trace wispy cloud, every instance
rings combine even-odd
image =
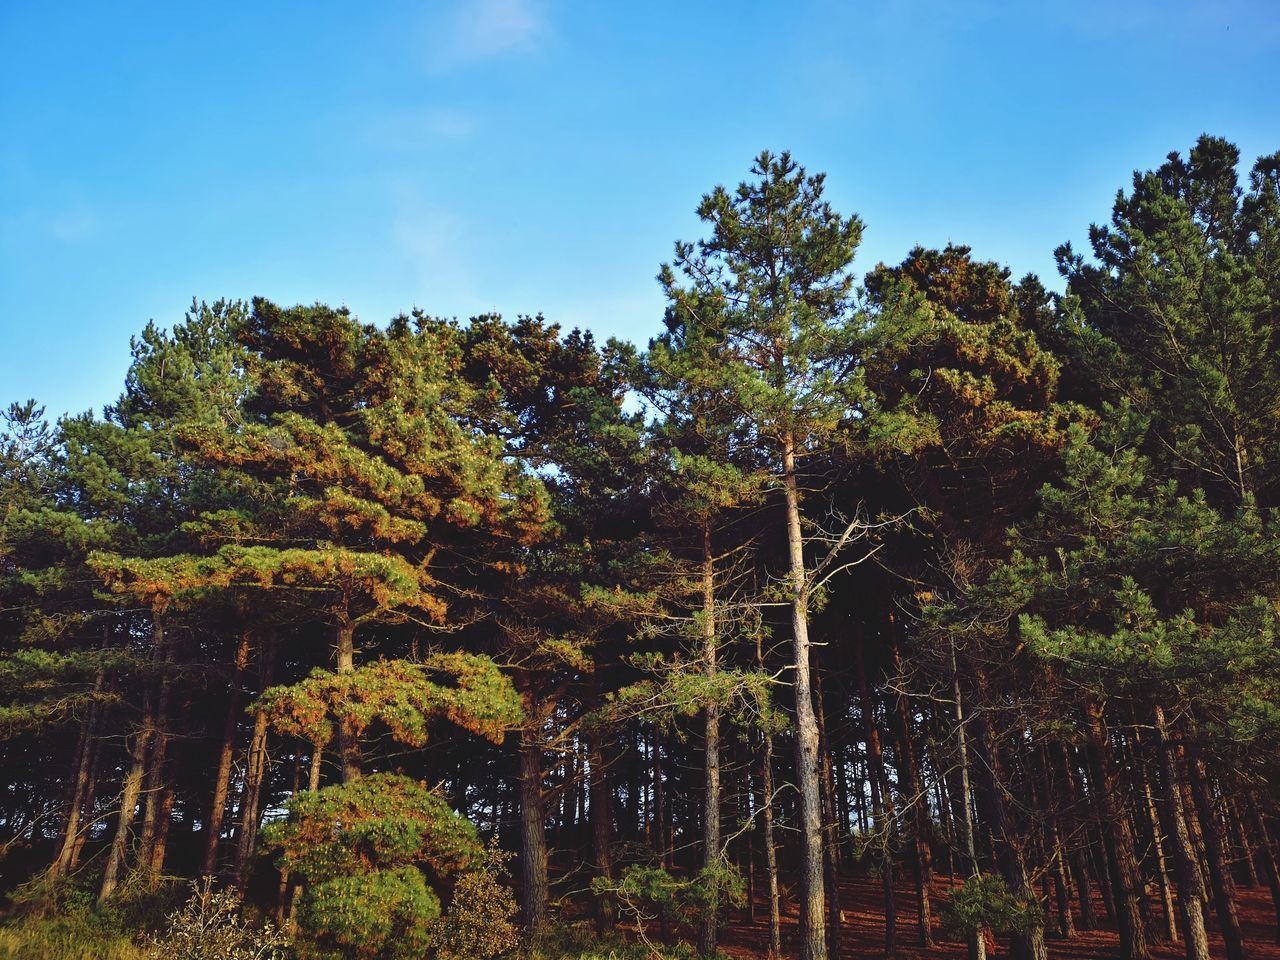
[[[447,69],[468,63],[500,56],[533,52],[547,35],[549,28],[542,0],[460,0],[450,15],[433,25],[434,38],[432,68]]]
[[[385,113],[371,118],[367,125],[366,134],[370,143],[378,149],[394,151],[415,151],[436,146],[442,141],[458,141],[468,139],[477,128],[477,120],[473,114],[449,107],[426,107]]]

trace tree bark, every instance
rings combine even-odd
[[[73,856],[79,845],[82,822],[87,805],[86,800],[90,794],[90,781],[92,764],[97,746],[95,739],[99,707],[97,698],[105,683],[105,671],[99,670],[95,678],[94,695],[83,723],[74,766],[73,784],[62,831],[58,853],[49,872],[53,878],[66,875],[72,868]]]
[[[521,733],[519,756],[521,838],[521,858],[524,923],[529,932],[535,935],[541,933],[547,925],[549,896],[547,870],[547,856],[543,783],[542,715],[535,700],[532,709],[528,711],[529,723]]]
[[[990,712],[976,716],[976,749],[982,761],[979,765],[981,772],[979,797],[995,846],[997,864],[1011,891],[1020,899],[1034,908],[1032,915],[1035,919],[1026,928],[1011,934],[1012,956],[1017,960],[1048,960],[1039,900],[1029,880],[1025,859],[1024,838],[1013,823],[1005,801],[1007,778],[1004,761],[990,719]],[[977,691],[984,706],[992,706],[984,674],[977,668],[976,675]]]
[[[1249,819],[1256,835],[1256,854],[1262,869],[1262,874],[1269,887],[1276,916],[1276,942],[1280,944],[1280,869],[1273,844],[1264,818],[1255,796],[1250,794],[1247,803]]]
[[[1236,905],[1235,886],[1208,783],[1204,761],[1194,754],[1188,758],[1187,767],[1193,798],[1205,843],[1211,888],[1228,960],[1244,960],[1245,953]]]
[[[1150,953],[1138,900],[1143,894],[1129,817],[1119,794],[1119,785],[1113,769],[1109,739],[1104,725],[1101,704],[1091,699],[1086,702],[1085,710],[1092,780],[1104,842],[1112,870],[1111,880],[1123,960],[1150,960]]]
[[[824,858],[826,873],[828,953],[831,957],[840,958],[843,920],[839,884],[839,836],[837,828],[834,782],[831,760],[831,747],[826,724],[822,671],[815,655],[811,667],[814,680],[816,717],[819,735],[819,752],[821,760],[824,831]]]
[[[1179,783],[1180,779],[1176,746],[1170,739],[1163,708],[1157,703],[1153,710],[1163,775],[1163,799],[1170,828],[1179,896],[1179,906],[1183,916],[1184,942],[1187,960],[1209,960],[1209,950],[1204,914],[1205,891],[1188,827]]]
[[[776,847],[774,828],[773,739],[770,730],[764,728],[761,732],[761,752],[759,782],[761,791],[758,805],[762,818],[762,833],[769,911],[769,947],[768,960],[781,960],[780,906]],[[761,638],[756,636],[756,667],[763,673],[765,667]]]
[[[703,866],[708,878],[718,877],[722,859],[721,836],[720,716],[718,703],[712,697],[704,707],[704,788],[703,821]],[[704,524],[702,532],[701,585],[702,599],[701,619],[703,671],[709,686],[713,688],[717,673],[717,645],[715,595],[715,563],[710,524]],[[700,922],[697,945],[700,956],[711,957],[716,952],[719,893],[718,888]]]
[[[589,816],[596,875],[607,883],[613,882],[613,868],[611,844],[612,834],[612,792],[603,741],[605,732],[597,726],[588,736],[589,784]],[[616,923],[616,903],[613,893],[605,892],[595,898],[595,919],[597,932],[602,936],[612,930]],[[589,692],[591,708],[597,708],[599,701],[598,687],[593,676]]]
[[[810,671],[810,642],[808,632],[809,585],[804,562],[794,438],[788,434],[783,441],[783,481],[792,599],[793,652],[795,708],[795,746],[801,844],[801,905],[799,931],[799,960],[826,960],[825,901],[823,866],[823,845],[817,726],[814,713]]]
[[[207,835],[200,874],[208,878],[216,872],[221,835],[229,791],[235,744],[241,711],[242,695],[246,680],[250,645],[250,631],[246,629],[242,632],[235,656],[235,672],[230,686],[228,708],[225,716],[217,769],[207,828]]]
[[[855,659],[858,675],[860,699],[872,792],[872,809],[881,855],[881,870],[885,920],[885,953],[888,958],[896,955],[896,927],[895,872],[891,838],[895,819],[895,808],[884,761],[879,730],[875,717],[863,652],[860,645],[855,645]]]
[[[927,793],[923,787],[919,764],[913,744],[909,708],[905,690],[906,680],[905,667],[896,631],[896,624],[891,614],[889,619],[890,647],[898,689],[895,697],[897,718],[899,774],[900,782],[906,785],[907,799],[911,812],[911,823],[914,845],[913,868],[917,897],[918,944],[928,949],[933,946],[932,913],[930,896],[933,868],[931,841],[931,822],[927,806]]]
[[[131,747],[129,767],[122,785],[120,807],[116,829],[109,851],[98,899],[101,904],[110,898],[118,885],[128,850],[130,837],[142,788],[149,750],[156,728],[155,701],[150,680],[144,677],[143,716]],[[152,659],[163,655],[165,639],[163,617],[156,613],[152,625]]]
[[[951,665],[954,715],[956,722],[956,737],[961,789],[958,801],[962,807],[963,815],[961,819],[971,877],[978,878],[980,874],[973,819],[973,810],[970,771],[962,693],[953,639],[951,645]],[[969,960],[985,960],[986,954],[984,931],[972,931],[969,937],[968,952]]]
[[[340,719],[337,731],[337,746],[341,768],[343,783],[349,783],[359,778],[361,774],[361,763],[359,745],[352,721],[345,717]],[[344,618],[335,625],[334,632],[336,655],[336,672],[339,676],[351,673],[354,669],[354,625]]]

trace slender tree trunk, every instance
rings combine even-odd
[[[151,873],[157,877],[162,875],[167,854],[167,846],[172,824],[172,815],[175,799],[175,792],[172,777],[168,777],[164,784],[159,809],[159,814],[152,846],[150,866]]]
[[[155,858],[155,848],[162,808],[163,796],[167,788],[168,776],[169,713],[172,696],[172,678],[168,667],[170,643],[166,640],[165,645],[157,651],[162,671],[155,713],[155,726],[145,780],[145,796],[138,854],[138,867],[144,871],[149,871]]]
[[[1012,955],[1016,960],[1048,960],[1039,900],[1029,880],[1025,860],[1024,839],[1012,822],[1005,800],[1007,778],[1004,761],[988,713],[976,716],[976,751],[980,757],[979,769],[981,773],[979,796],[994,842],[997,864],[1011,891],[1034,909],[1031,914],[1035,919],[1023,930],[1016,931],[1011,935]],[[980,669],[976,671],[977,691],[984,706],[992,706],[985,678]]]
[[[339,723],[337,733],[337,747],[340,761],[343,783],[351,783],[361,775],[361,762],[358,740],[351,720],[343,717]],[[354,671],[354,625],[344,618],[335,625],[334,634],[336,653],[336,673],[341,676]]]
[[[839,884],[839,835],[837,830],[835,796],[831,759],[831,747],[826,724],[822,672],[818,663],[818,659],[815,655],[811,665],[815,688],[816,717],[819,734],[819,752],[822,762],[822,791],[825,841],[824,846],[824,857],[826,872],[828,923],[828,953],[833,958],[840,958],[843,920]]]
[[[254,725],[247,753],[246,776],[241,803],[241,817],[237,839],[233,875],[237,888],[243,892],[248,882],[258,838],[261,815],[261,793],[269,762],[267,717],[264,710],[256,709],[254,716]],[[273,683],[276,648],[276,638],[268,636],[262,645],[262,659],[260,671],[260,689],[264,690]]]
[[[930,896],[933,868],[931,841],[931,823],[927,806],[927,793],[922,784],[919,765],[912,739],[910,713],[906,692],[906,671],[897,635],[894,619],[890,616],[889,624],[891,653],[898,689],[895,697],[899,746],[898,753],[900,782],[906,785],[907,799],[911,812],[911,823],[914,845],[913,871],[917,894],[918,944],[928,949],[933,946],[932,913]]]
[[[1257,857],[1262,869],[1262,874],[1269,887],[1276,916],[1276,942],[1280,944],[1280,869],[1273,844],[1264,818],[1255,796],[1250,794],[1247,803],[1248,815],[1255,834]]]
[[[769,960],[781,960],[780,903],[774,821],[773,738],[771,732],[766,729],[761,731],[761,755],[759,779],[761,793],[758,808],[761,812],[769,914]],[[756,659],[757,667],[763,674],[765,666],[761,638],[756,637]]]
[[[605,735],[603,730],[597,727],[590,733],[588,743],[589,781],[589,815],[596,875],[607,883],[612,883],[614,874],[611,848],[612,830],[612,792],[603,741]],[[616,903],[613,893],[605,892],[595,897],[595,917],[597,932],[602,936],[614,928],[616,921]],[[593,677],[589,690],[591,709],[598,707],[599,699],[598,687]]]
[[[1086,703],[1086,719],[1093,787],[1095,791],[1106,852],[1112,865],[1112,885],[1121,942],[1121,957],[1125,960],[1149,960],[1150,954],[1138,900],[1143,895],[1129,818],[1119,793],[1119,785],[1113,769],[1109,739],[1103,723],[1102,708],[1098,701],[1090,700]]]
[[[971,877],[978,879],[980,872],[975,836],[970,771],[962,694],[953,639],[951,645],[951,664],[954,712],[956,724],[956,736],[961,788],[959,800],[963,813],[962,824]],[[970,935],[968,945],[969,960],[986,960],[986,943],[983,931],[973,931]]]
[[[92,815],[99,785],[98,773],[105,744],[100,737],[93,742],[88,779],[88,784],[81,807],[81,815],[82,825],[75,837],[69,860],[65,869],[65,874],[73,873],[78,869],[81,856],[93,822]]]
[[[547,925],[549,901],[543,782],[544,776],[542,714],[535,699],[528,713],[529,722],[521,734],[519,759],[523,905],[525,926],[531,934],[541,933]]]
[[[1260,880],[1247,831],[1237,803],[1234,797],[1226,796],[1224,805],[1227,821],[1230,827],[1237,853],[1236,860],[1240,864],[1242,877],[1241,885],[1248,889],[1260,886]]]
[[[1193,754],[1188,760],[1188,772],[1192,793],[1205,842],[1211,888],[1228,960],[1244,960],[1245,953],[1236,905],[1235,888],[1202,758]]]
[[[858,675],[860,699],[872,792],[872,807],[881,855],[881,869],[885,919],[885,953],[888,958],[896,955],[896,930],[895,873],[891,838],[894,830],[895,808],[884,762],[879,729],[875,719],[873,704],[861,645],[855,645],[855,659]]]
[[[283,925],[286,920],[291,888],[291,872],[288,866],[284,865],[280,870],[275,917],[277,925]],[[302,756],[295,750],[292,767],[292,780],[290,794],[291,799],[298,796],[301,786]]]
[[[652,727],[652,741],[651,772],[653,788],[653,802],[652,807],[653,823],[652,834],[661,865],[665,868],[671,867],[669,845],[667,841],[668,831],[668,815],[665,791],[666,784],[663,769],[662,758],[663,738],[659,723],[655,722]]]
[[[260,802],[261,788],[267,766],[267,719],[265,711],[260,709],[255,712],[253,729],[247,753],[246,779],[242,792],[240,821],[237,833],[233,875],[237,888],[243,891],[248,882],[250,868],[256,845],[260,816]]]
[[[142,788],[150,745],[156,731],[155,700],[149,679],[144,678],[143,716],[131,748],[129,766],[122,785],[120,808],[116,829],[110,848],[98,899],[100,903],[109,899],[118,885],[128,851],[130,837]],[[152,659],[163,656],[165,640],[163,617],[155,614],[152,625]]]
[[[703,820],[703,866],[710,878],[718,875],[722,860],[721,839],[720,705],[712,699],[704,707],[704,797]],[[703,524],[701,572],[702,609],[701,618],[703,671],[712,690],[717,673],[717,646],[715,592],[715,565],[710,524]],[[711,957],[716,951],[719,894],[718,890],[701,920],[698,937],[698,951],[702,957]]]
[[[95,739],[99,707],[97,698],[105,683],[105,671],[99,670],[95,679],[93,699],[82,727],[74,769],[73,784],[61,836],[59,850],[49,873],[54,878],[65,875],[72,870],[73,855],[79,845],[83,818],[87,808],[86,800],[90,794],[90,777],[97,746]]]
[[[1143,799],[1152,834],[1152,849],[1155,859],[1155,868],[1159,885],[1167,940],[1176,943],[1178,935],[1173,894],[1164,847],[1164,839],[1159,815],[1152,791],[1150,778],[1143,771],[1142,776]]]
[[[1205,890],[1188,827],[1179,783],[1180,779],[1176,746],[1170,739],[1163,709],[1158,703],[1153,710],[1163,775],[1163,797],[1170,828],[1179,895],[1179,904],[1183,917],[1185,953],[1188,960],[1209,960],[1209,950],[1204,914]]]
[[[792,598],[793,658],[796,714],[794,734],[801,834],[801,902],[799,940],[799,960],[826,960],[825,901],[823,866],[823,845],[817,725],[815,719],[809,666],[810,644],[808,633],[809,586],[804,559],[796,471],[794,438],[787,434],[783,444],[783,479]]]
[[[207,835],[201,869],[201,876],[211,876],[216,872],[219,847],[229,791],[236,736],[241,712],[242,692],[245,686],[250,648],[250,631],[246,629],[242,632],[235,656],[235,672],[230,686],[228,707],[224,723],[218,763],[207,827]]]

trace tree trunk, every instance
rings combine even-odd
[[[130,837],[142,788],[149,749],[156,729],[155,702],[150,681],[144,677],[143,716],[131,747],[129,767],[122,785],[119,815],[115,832],[108,855],[98,899],[101,904],[110,898],[118,885],[128,850]],[[152,627],[152,659],[162,655],[165,641],[163,619],[160,615],[154,615]]]
[[[261,787],[267,766],[267,721],[265,710],[255,710],[254,725],[247,752],[247,766],[245,783],[242,791],[240,823],[237,833],[233,875],[236,886],[243,892],[248,881],[249,870],[256,845],[259,824]]]
[[[828,924],[828,953],[833,958],[840,958],[843,920],[839,886],[839,836],[837,828],[834,782],[831,760],[831,747],[826,724],[822,672],[815,655],[811,665],[815,688],[816,717],[819,734],[819,752],[822,762],[822,787],[824,830],[824,858],[826,873]]]
[[[542,715],[535,701],[534,708],[529,711],[529,725],[522,731],[519,754],[522,888],[525,926],[530,933],[536,935],[544,930],[548,921],[548,904],[549,900],[543,783]]]
[[[985,813],[985,819],[992,833],[998,867],[1011,891],[1020,899],[1034,908],[1031,915],[1035,918],[1026,929],[1011,933],[1012,955],[1016,960],[1048,960],[1039,900],[1029,880],[1025,861],[1024,838],[1012,822],[1005,800],[1007,781],[1004,762],[990,718],[990,712],[976,716],[976,749],[982,762],[978,765],[981,772],[979,798]],[[978,669],[976,673],[977,690],[983,704],[989,708],[992,704],[984,674]]]
[[[596,875],[607,883],[613,882],[613,868],[611,844],[612,834],[612,794],[603,741],[605,734],[601,728],[595,726],[589,736],[588,743],[589,780],[589,816]],[[595,898],[595,917],[597,933],[603,936],[616,925],[616,903],[613,893],[605,892]],[[593,677],[589,692],[591,709],[598,707],[599,701],[598,688]]]
[[[268,766],[269,757],[267,748],[268,736],[267,716],[264,710],[256,709],[254,716],[254,725],[247,752],[246,775],[241,804],[241,817],[237,839],[233,875],[236,886],[242,893],[247,884],[258,837],[261,815],[261,792]],[[276,647],[275,637],[267,637],[262,646],[262,661],[260,669],[260,689],[265,690],[273,682]]]
[[[1256,852],[1262,871],[1262,875],[1269,887],[1276,916],[1276,942],[1280,944],[1280,869],[1273,844],[1264,818],[1255,796],[1251,794],[1247,802],[1249,819],[1256,834]]]
[[[361,774],[361,763],[359,745],[352,721],[344,717],[339,721],[337,733],[337,746],[341,768],[343,783],[349,783],[359,778]],[[354,670],[354,625],[344,619],[334,626],[336,657],[336,672],[339,676],[350,673]]]
[[[719,704],[713,699],[708,701],[704,709],[704,793],[703,816],[703,867],[709,879],[718,878],[722,862],[721,837],[720,723]],[[701,574],[702,607],[701,618],[703,671],[709,685],[713,690],[717,671],[717,649],[714,558],[710,524],[703,524]],[[697,945],[700,956],[711,957],[716,952],[719,896],[719,883],[716,879],[717,888],[700,922]]]
[[[1193,755],[1188,758],[1188,773],[1197,813],[1205,843],[1211,888],[1228,960],[1244,960],[1245,954],[1236,905],[1235,888],[1203,761],[1200,757]]]
[[[1209,950],[1203,909],[1205,892],[1187,824],[1179,782],[1178,760],[1176,746],[1170,739],[1163,709],[1158,703],[1153,710],[1164,783],[1163,799],[1170,828],[1179,896],[1179,904],[1183,917],[1185,949],[1187,960],[1209,960]]]
[[[914,844],[913,868],[917,897],[918,944],[929,949],[933,946],[932,915],[930,895],[933,867],[931,840],[931,822],[927,805],[927,793],[922,784],[919,765],[912,738],[909,706],[905,690],[906,674],[894,620],[891,614],[889,619],[890,647],[898,689],[895,699],[897,716],[899,775],[900,782],[906,785],[907,799],[911,812],[911,826]]]
[[[1152,849],[1155,859],[1155,868],[1160,891],[1167,941],[1176,942],[1178,937],[1173,894],[1169,878],[1169,872],[1164,847],[1164,837],[1156,804],[1153,796],[1150,779],[1143,770],[1140,774],[1142,778],[1143,800],[1152,834]]]
[[[814,712],[809,666],[810,644],[808,633],[809,586],[804,560],[795,459],[795,439],[787,434],[783,444],[783,480],[792,598],[793,658],[796,719],[794,733],[801,836],[801,905],[799,931],[799,960],[826,960],[825,901],[823,866],[823,844],[817,727]]]
[[[1138,900],[1143,894],[1129,817],[1119,794],[1119,785],[1113,769],[1109,739],[1103,723],[1102,706],[1090,698],[1085,707],[1092,780],[1106,852],[1112,868],[1111,878],[1123,960],[1151,960]]]
[[[962,822],[967,856],[969,860],[971,877],[978,878],[980,874],[973,819],[973,810],[970,771],[962,694],[953,639],[951,645],[951,664],[954,712],[956,723],[956,735],[961,791],[958,799],[963,811]],[[983,931],[972,931],[969,937],[968,952],[969,960],[986,960],[986,943]]]
[[[242,632],[235,656],[235,672],[230,686],[228,707],[224,723],[217,770],[207,827],[207,834],[200,875],[207,877],[216,873],[219,847],[229,791],[235,743],[241,712],[242,693],[246,682],[248,660],[250,649],[250,631],[246,629]]]
[[[872,794],[874,828],[879,835],[878,842],[881,853],[881,869],[885,919],[885,955],[890,958],[896,955],[896,917],[894,860],[891,841],[895,816],[895,808],[884,762],[879,731],[875,718],[863,653],[860,645],[855,645],[855,656]]]
[[[149,871],[155,858],[155,849],[164,792],[168,789],[168,770],[167,766],[169,735],[169,709],[172,696],[172,680],[169,668],[169,644],[167,640],[158,656],[162,671],[155,713],[155,725],[145,782],[145,796],[137,862],[140,870]]]
[[[767,890],[769,909],[769,947],[768,960],[781,960],[780,906],[776,848],[774,826],[773,738],[768,729],[761,731],[761,755],[759,779],[761,793],[758,808],[761,812],[763,847],[765,858]],[[763,673],[765,667],[761,638],[756,636],[756,667]]]
[[[92,764],[97,746],[95,738],[99,707],[97,698],[105,683],[105,671],[99,670],[95,678],[94,698],[90,703],[87,715],[83,723],[74,766],[73,783],[62,832],[58,853],[50,870],[51,877],[55,878],[66,875],[72,868],[73,855],[79,845],[83,818],[87,807],[86,800],[90,794],[90,780]]]

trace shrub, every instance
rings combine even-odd
[[[489,960],[510,955],[520,943],[519,932],[513,920],[518,910],[512,891],[498,881],[491,871],[478,869],[465,872],[455,886],[450,909],[435,925],[430,938],[433,956],[438,960]]]
[[[288,945],[287,939],[269,923],[261,927],[250,926],[241,915],[239,899],[232,890],[213,890],[210,881],[206,880],[203,884],[192,884],[192,896],[182,907],[170,915],[165,931],[148,939],[148,943],[159,960],[282,960]]]
[[[965,939],[970,933],[986,928],[1000,935],[1025,931],[1036,923],[1040,909],[1038,904],[1029,903],[1017,896],[1002,878],[993,874],[969,878],[959,887],[954,889],[942,911],[941,918],[944,931],[957,939]]]

